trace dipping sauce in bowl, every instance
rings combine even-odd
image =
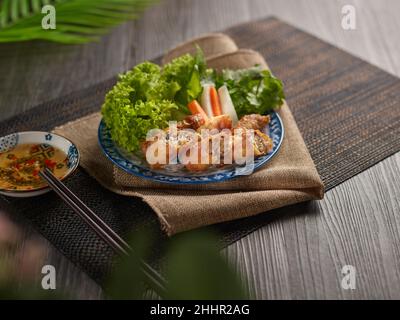
[[[57,178],[62,179],[66,174],[68,170],[68,159],[66,154],[56,147],[46,144],[22,144],[9,151],[0,154],[0,189],[15,190],[29,190],[41,188],[47,186],[44,180],[39,175],[39,171],[45,167],[49,168]]]
[[[63,180],[75,171],[79,164],[79,153],[77,148],[73,142],[61,136],[54,133],[34,131],[15,133],[4,137],[0,137],[0,194],[15,197],[30,197],[45,193],[51,190],[39,174],[42,169],[46,167],[59,179]]]

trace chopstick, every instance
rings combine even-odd
[[[104,241],[118,254],[123,256],[127,256],[133,253],[133,249],[96,214],[88,207],[69,189],[58,179],[53,174],[48,168],[45,168],[38,173],[63,200],[66,204],[70,206],[87,225]],[[147,283],[149,285],[162,297],[164,297],[166,292],[166,281],[161,275],[142,259],[139,259],[140,268],[144,275]]]

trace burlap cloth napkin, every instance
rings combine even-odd
[[[123,195],[139,197],[149,204],[158,216],[164,230],[170,235],[190,229],[258,214],[279,207],[323,197],[324,187],[292,115],[286,103],[278,110],[285,126],[285,136],[279,152],[270,162],[250,176],[243,176],[224,182],[201,185],[176,185],[157,183],[128,174],[111,163],[102,152],[98,144],[97,131],[101,117],[100,113],[95,113],[56,128],[54,131],[70,139],[76,143],[81,153],[81,166],[102,185],[112,191]],[[211,34],[191,41],[177,47],[166,54],[163,60],[164,63],[186,52],[194,52],[196,43],[203,49],[209,66],[217,69],[230,68],[244,68],[259,64],[267,68],[267,65],[262,56],[255,51],[238,49],[232,39],[222,34]],[[135,214],[135,212],[126,212],[126,214]]]

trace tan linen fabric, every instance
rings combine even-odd
[[[201,48],[203,52],[205,57],[209,59],[215,56],[226,54],[233,52],[239,49],[231,38],[224,34],[218,33],[214,33],[201,36],[179,45],[171,50],[166,54],[164,56],[162,60],[162,64],[166,64],[175,58],[187,53],[193,54],[197,51],[197,46]]]
[[[141,198],[150,205],[157,214],[164,230],[170,235],[190,229],[249,216],[284,206],[323,197],[324,187],[288,106],[286,102],[278,112],[283,120],[285,131],[283,143],[278,153],[270,162],[250,176],[242,176],[225,182],[200,185],[174,185],[157,183],[128,174],[111,163],[102,152],[97,141],[97,129],[102,115],[96,113],[69,123],[55,129],[56,132],[67,137],[76,143],[81,153],[81,166],[105,187],[114,192],[128,196],[136,196]],[[207,56],[208,65],[219,69],[228,68],[244,68],[259,64],[268,68],[262,56],[255,51],[242,49],[227,53],[219,54],[213,49],[211,56]],[[167,56],[175,56],[177,52],[171,51]],[[177,49],[182,55],[182,45]],[[208,42],[202,38],[203,46]],[[192,41],[189,49],[194,45]]]

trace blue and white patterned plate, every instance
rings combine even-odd
[[[159,170],[154,170],[141,158],[135,155],[129,153],[117,146],[115,142],[112,140],[110,132],[106,126],[103,119],[99,124],[98,135],[99,143],[101,148],[107,157],[116,165],[128,173],[158,182],[176,184],[202,184],[207,183],[220,182],[242,175],[250,173],[242,167],[232,165],[221,168],[211,168],[207,171],[198,173],[191,173],[185,170],[182,170],[182,166],[178,165],[171,165]],[[271,152],[266,155],[259,157],[254,160],[254,165],[252,172],[264,165],[278,152],[284,137],[284,129],[282,121],[279,115],[275,112],[270,114],[271,118],[270,124],[266,126],[263,131],[269,135],[273,141],[273,148]]]
[[[46,158],[46,157],[51,158],[51,154],[45,152],[48,146],[54,147],[66,154],[65,164],[67,169],[61,180],[63,180],[72,174],[77,168],[79,164],[80,156],[78,149],[73,142],[59,135],[53,133],[36,131],[28,131],[24,132],[14,133],[0,138],[0,153],[9,152],[19,145],[27,144],[40,145],[46,147],[45,149],[40,155]],[[48,186],[43,186],[45,187],[34,188],[27,190],[0,189],[0,194],[2,194],[13,197],[30,197],[46,193],[51,190]]]

